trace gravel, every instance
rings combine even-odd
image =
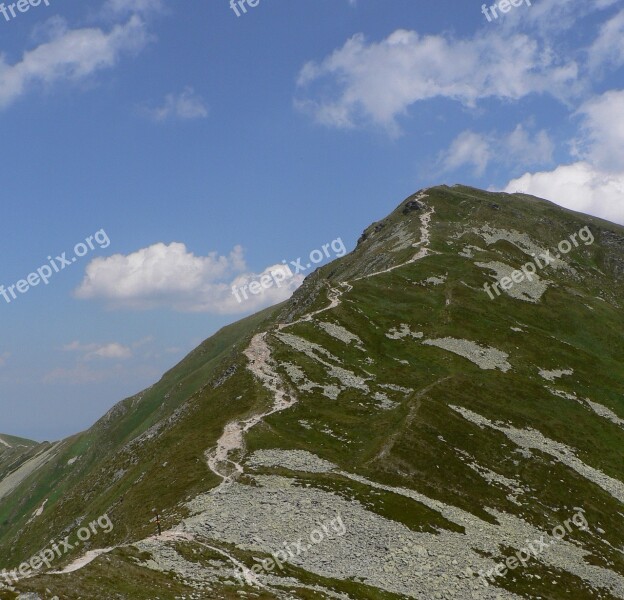
[[[472,341],[468,340],[447,337],[437,339],[427,340],[422,343],[425,345],[432,345],[450,351],[463,357],[478,365],[482,369],[498,369],[505,372],[511,369],[511,365],[507,362],[508,354],[495,348],[480,345]]]

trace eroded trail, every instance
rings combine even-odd
[[[350,291],[353,287],[346,282],[341,282],[340,285],[346,289],[344,291],[337,288],[330,288],[327,295],[330,302],[328,306],[306,314],[301,318],[289,323],[281,323],[277,325],[277,329],[281,330],[299,323],[311,321],[314,316],[335,308],[341,304],[341,297],[345,291]]]
[[[271,393],[273,397],[273,404],[267,411],[256,414],[244,420],[236,420],[227,424],[222,435],[219,439],[215,448],[206,453],[209,468],[223,480],[218,489],[233,482],[234,478],[243,473],[243,467],[230,456],[234,453],[242,453],[244,449],[244,434],[263,420],[267,416],[287,409],[296,402],[296,398],[287,392],[279,374],[275,370],[270,348],[266,340],[267,331],[254,336],[244,353],[248,360],[247,367],[253,374]]]
[[[420,231],[421,237],[420,241],[412,244],[412,247],[419,248],[418,252],[410,259],[400,264],[372,273],[358,277],[352,281],[356,281],[376,276],[381,274],[390,272],[419,260],[436,252],[430,249],[430,224],[432,215],[435,211],[435,207],[430,207],[428,211],[422,214],[420,218],[421,222],[421,226]],[[422,196],[417,199],[419,199],[426,196]]]
[[[224,549],[207,543],[191,533],[177,529],[172,529],[163,532],[161,536],[153,536],[144,539],[139,542],[145,549],[152,549],[169,543],[182,542],[193,542],[220,554],[232,564],[235,573],[239,573],[246,583],[274,593],[281,598],[285,597],[280,591],[263,584],[255,573],[246,567],[246,565]],[[101,555],[106,554],[117,548],[129,547],[133,544],[123,546],[119,545],[107,548],[89,551],[62,569],[50,572],[50,574],[65,574],[79,571]]]

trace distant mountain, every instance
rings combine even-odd
[[[491,193],[463,186],[438,186],[410,195],[392,214],[366,228],[352,253],[313,272],[290,300],[220,330],[146,391],[122,401],[88,431],[56,443],[39,445],[0,435],[0,568],[13,568],[66,537],[68,542],[45,567],[0,591],[0,598],[127,599],[223,598],[482,599],[546,598],[550,600],[624,598],[624,228],[527,195]],[[156,513],[164,532],[156,536]]]
[[[8,474],[15,469],[32,454],[33,450],[39,443],[29,440],[23,439],[18,437],[0,434],[0,498],[2,495],[2,483]]]
[[[8,451],[8,450],[22,447],[31,447],[37,445],[37,442],[30,440],[17,437],[9,435],[0,434],[0,452],[3,453]]]

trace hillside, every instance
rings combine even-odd
[[[36,455],[39,444],[34,441],[8,435],[0,434],[0,499],[3,495],[3,485],[8,489],[6,481],[8,475],[29,459]]]
[[[0,598],[28,597],[73,599],[280,598],[370,598],[597,599],[624,598],[624,311],[624,228],[527,195],[490,193],[462,186],[439,186],[410,195],[392,214],[366,228],[353,252],[312,273],[289,301],[229,326],[208,339],[152,387],[118,404],[88,431],[53,444],[37,444],[0,435],[0,568],[12,569],[65,536],[75,542],[77,530],[106,514],[112,524],[51,561],[51,566],[0,591]],[[155,537],[154,508],[158,511],[165,535]]]

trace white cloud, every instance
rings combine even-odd
[[[5,108],[28,90],[31,86],[39,84],[48,85],[64,81],[76,82],[88,77],[101,69],[113,67],[124,52],[139,51],[147,42],[147,34],[142,19],[135,14],[124,24],[115,25],[108,33],[96,28],[68,29],[64,21],[56,19],[54,27],[48,29],[50,39],[32,50],[24,52],[21,60],[12,65],[8,64],[4,55],[0,55],[0,108]]]
[[[205,257],[198,257],[188,251],[183,243],[174,242],[168,245],[158,243],[128,255],[117,254],[107,258],[96,258],[87,266],[85,278],[75,294],[80,298],[101,297],[127,304],[140,303],[149,298],[157,304],[159,299],[170,299],[181,295],[194,294],[204,286],[212,284],[219,279],[233,272],[244,268],[244,261],[241,246],[235,247],[228,257],[218,255],[214,252]]]
[[[548,172],[527,173],[520,177],[509,182],[504,191],[511,193],[519,191],[547,199],[567,208],[606,219],[617,223],[624,224],[624,172],[617,174],[611,174],[600,171],[594,166],[585,162],[578,162],[573,164],[559,166],[555,170]]]
[[[572,2],[568,0],[549,0],[545,2],[539,2],[532,0],[531,6],[522,5],[522,10],[516,9],[498,19],[496,24],[502,27],[514,29],[524,29],[531,30],[537,35],[550,37],[566,35],[573,26],[578,24],[579,20],[594,12],[608,9],[622,0],[585,0],[581,2]],[[488,6],[495,2],[487,2]]]
[[[288,278],[278,287],[274,285],[255,295],[248,293],[248,299],[238,302],[232,292],[233,287],[248,284],[275,270],[284,269],[284,265],[272,265],[258,274],[247,272],[241,246],[236,246],[228,256],[219,256],[214,252],[206,256],[194,256],[183,243],[174,242],[168,245],[158,243],[127,255],[118,254],[107,258],[96,258],[87,265],[84,279],[75,292],[76,297],[83,299],[101,299],[114,308],[148,309],[162,307],[184,312],[238,313],[256,309],[285,300],[301,283],[304,278],[300,275]]]
[[[72,366],[54,368],[43,376],[43,383],[50,384],[75,385],[91,385],[113,380],[117,382],[123,381],[135,384],[138,379],[152,379],[158,376],[157,369],[147,364],[143,364],[139,361],[152,361],[155,355],[146,346],[154,340],[149,336],[127,345],[118,342],[100,343],[83,343],[76,340],[63,346],[63,351],[77,355]]]
[[[578,157],[587,160],[597,167],[607,171],[624,172],[624,90],[612,90],[588,101],[579,108],[577,114],[583,117],[580,136],[574,143]]]
[[[451,171],[465,165],[472,165],[475,169],[476,174],[482,175],[491,158],[491,145],[488,139],[484,135],[469,131],[464,131],[453,141],[449,149],[444,153],[441,159],[445,171]]]
[[[494,26],[483,18],[483,27],[471,37],[458,38],[451,34],[421,35],[415,31],[399,29],[381,41],[368,42],[362,33],[354,36],[324,59],[306,63],[299,73],[295,106],[310,115],[319,123],[337,128],[350,128],[373,124],[396,136],[400,131],[398,122],[416,103],[435,98],[448,98],[471,108],[484,99],[516,101],[534,93],[546,94],[566,103],[587,92],[592,81],[601,76],[604,67],[616,68],[624,64],[624,11],[610,16],[601,26],[594,43],[586,48],[570,48],[568,33],[580,20],[594,13],[615,7],[622,0],[589,0],[581,2],[566,0],[551,0],[524,6],[499,17]]]
[[[397,118],[407,113],[409,107],[417,102],[438,97],[445,97],[473,107],[478,100],[489,98],[516,100],[533,93],[547,93],[558,98],[565,98],[578,90],[578,65],[572,60],[558,57],[538,42],[523,34],[502,35],[493,28],[470,39],[456,39],[439,35],[420,36],[416,31],[398,30],[382,41],[368,43],[362,34],[355,35],[342,47],[320,62],[309,62],[301,69],[298,79],[299,94],[295,102],[297,107],[309,113],[321,124],[346,128],[369,123],[382,127],[394,134],[399,132]]]
[[[481,176],[491,161],[521,167],[545,163],[551,161],[554,148],[554,144],[545,130],[538,131],[533,137],[520,123],[509,135],[501,137],[493,134],[484,134],[467,131],[462,132],[451,144],[450,148],[442,153],[439,159],[444,171],[451,171],[465,165],[470,165],[474,167],[476,175]]]
[[[98,348],[90,353],[89,353],[88,357],[95,357],[111,359],[123,359],[131,357],[132,353],[130,349],[118,343],[110,343]]]
[[[121,344],[116,342],[105,344],[98,344],[94,343],[86,344],[82,344],[77,341],[75,341],[62,347],[66,351],[74,351],[83,353],[82,359],[87,361],[98,358],[107,359],[127,359],[133,356],[130,348]]]
[[[575,153],[580,160],[575,163],[560,166],[549,172],[526,173],[519,178],[511,180],[504,189],[509,192],[521,191],[550,200],[571,209],[587,213],[624,224],[624,90],[612,90],[583,104],[577,112],[582,118],[579,137],[574,141]]]
[[[177,94],[172,93],[167,95],[162,106],[154,108],[143,108],[144,114],[156,121],[163,121],[169,118],[176,118],[186,120],[200,118],[204,118],[208,116],[208,110],[204,101],[191,87],[187,87],[181,93]]]
[[[110,381],[136,383],[137,379],[152,379],[158,376],[157,370],[152,366],[140,363],[137,359],[145,360],[150,358],[150,351],[144,351],[140,357],[134,352],[154,341],[150,335],[127,346],[119,342],[99,343],[83,343],[77,340],[65,345],[62,349],[66,352],[75,354],[76,358],[72,366],[55,368],[45,374],[42,382],[46,384],[77,385],[92,385]]]
[[[525,166],[548,162],[552,160],[554,149],[554,144],[546,130],[541,130],[536,133],[533,138],[522,125],[518,125],[512,133],[502,141],[501,149],[504,153],[504,160],[520,166]]]
[[[619,67],[624,65],[624,10],[622,10],[607,22],[602,25],[598,36],[589,50],[589,57],[588,66],[593,69],[597,69],[606,66]]]

